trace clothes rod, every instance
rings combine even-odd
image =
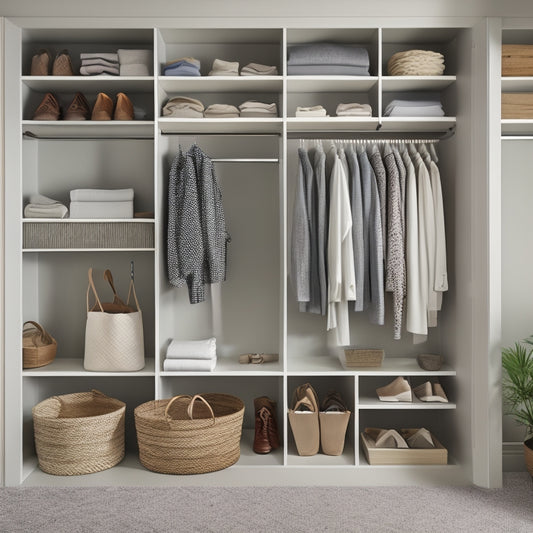
[[[393,138],[379,138],[357,139],[327,138],[299,138],[299,142],[330,142],[335,143],[366,144],[410,144],[408,143],[417,144],[437,144],[441,139],[423,139],[407,138],[403,139]]]
[[[219,163],[278,163],[280,159],[274,158],[211,158],[211,161]]]

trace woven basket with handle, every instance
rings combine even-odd
[[[237,462],[240,456],[240,443],[244,410],[244,402],[233,395],[214,393],[193,396],[179,395],[170,399],[150,401],[138,406],[134,411],[139,450],[140,461],[147,469],[157,472],[171,474],[193,474],[210,472],[226,468]]]
[[[24,323],[23,334],[23,368],[35,368],[44,366],[51,363],[55,359],[57,348],[57,342],[39,323],[32,321],[28,321]]]
[[[94,390],[90,392],[68,394],[49,398],[36,405],[33,409],[34,432],[36,449],[40,467],[44,472],[57,475],[75,475],[92,473],[111,468],[123,459],[125,451],[124,425],[125,415],[125,403],[105,395],[98,391]]]

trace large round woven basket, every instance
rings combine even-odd
[[[96,472],[110,468],[120,462],[124,458],[125,440],[124,435],[125,403],[94,390],[90,392],[76,393],[51,397],[37,404],[33,409],[34,432],[36,449],[40,468],[47,473],[57,475],[76,475]]]
[[[157,472],[171,474],[194,474],[210,472],[226,468],[237,462],[240,456],[240,443],[244,411],[244,402],[233,395],[212,393],[193,396],[181,395],[171,399],[150,401],[139,406],[134,411],[139,450],[140,461],[147,469]]]

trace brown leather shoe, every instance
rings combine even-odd
[[[51,56],[48,50],[44,49],[40,49],[32,58],[31,69],[30,74],[33,76],[47,76],[49,73],[49,69],[51,61]]]
[[[131,101],[124,93],[121,92],[117,94],[117,98],[115,110],[114,115],[114,119],[119,121],[130,120],[134,120],[134,114],[133,105]]]
[[[52,93],[46,93],[43,99],[33,115],[32,120],[36,120],[51,121],[59,120],[61,114],[61,110],[59,104],[57,100]]]
[[[91,119],[97,121],[101,121],[112,120],[113,110],[113,101],[109,96],[104,93],[100,93],[97,95],[97,99],[92,111]]]
[[[58,52],[54,61],[52,68],[52,75],[57,76],[73,76],[74,74],[70,56],[68,50],[65,49],[60,52]]]
[[[255,416],[255,432],[253,448],[254,452],[260,454],[265,454],[270,452],[274,449],[279,448],[280,444],[275,412],[275,403],[267,397],[259,397],[254,400]]]
[[[64,117],[64,120],[79,121],[88,120],[91,114],[89,105],[85,97],[81,92],[77,92],[67,110]]]

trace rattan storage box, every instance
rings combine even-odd
[[[348,348],[344,349],[346,361],[346,367],[350,368],[365,367],[381,367],[384,356],[384,350],[380,349],[357,349]]]
[[[533,45],[519,44],[504,44],[502,47],[502,76],[533,76]]]
[[[58,249],[109,248],[154,248],[154,224],[143,222],[86,222],[63,221],[59,222],[24,222],[23,245],[25,249]]]
[[[432,434],[432,438],[436,448],[425,449],[417,448],[418,449],[408,448],[399,449],[395,448],[378,448],[374,447],[374,442],[366,433],[361,433],[361,437],[363,449],[367,462],[371,465],[446,465],[448,461],[448,455],[447,450]]]

